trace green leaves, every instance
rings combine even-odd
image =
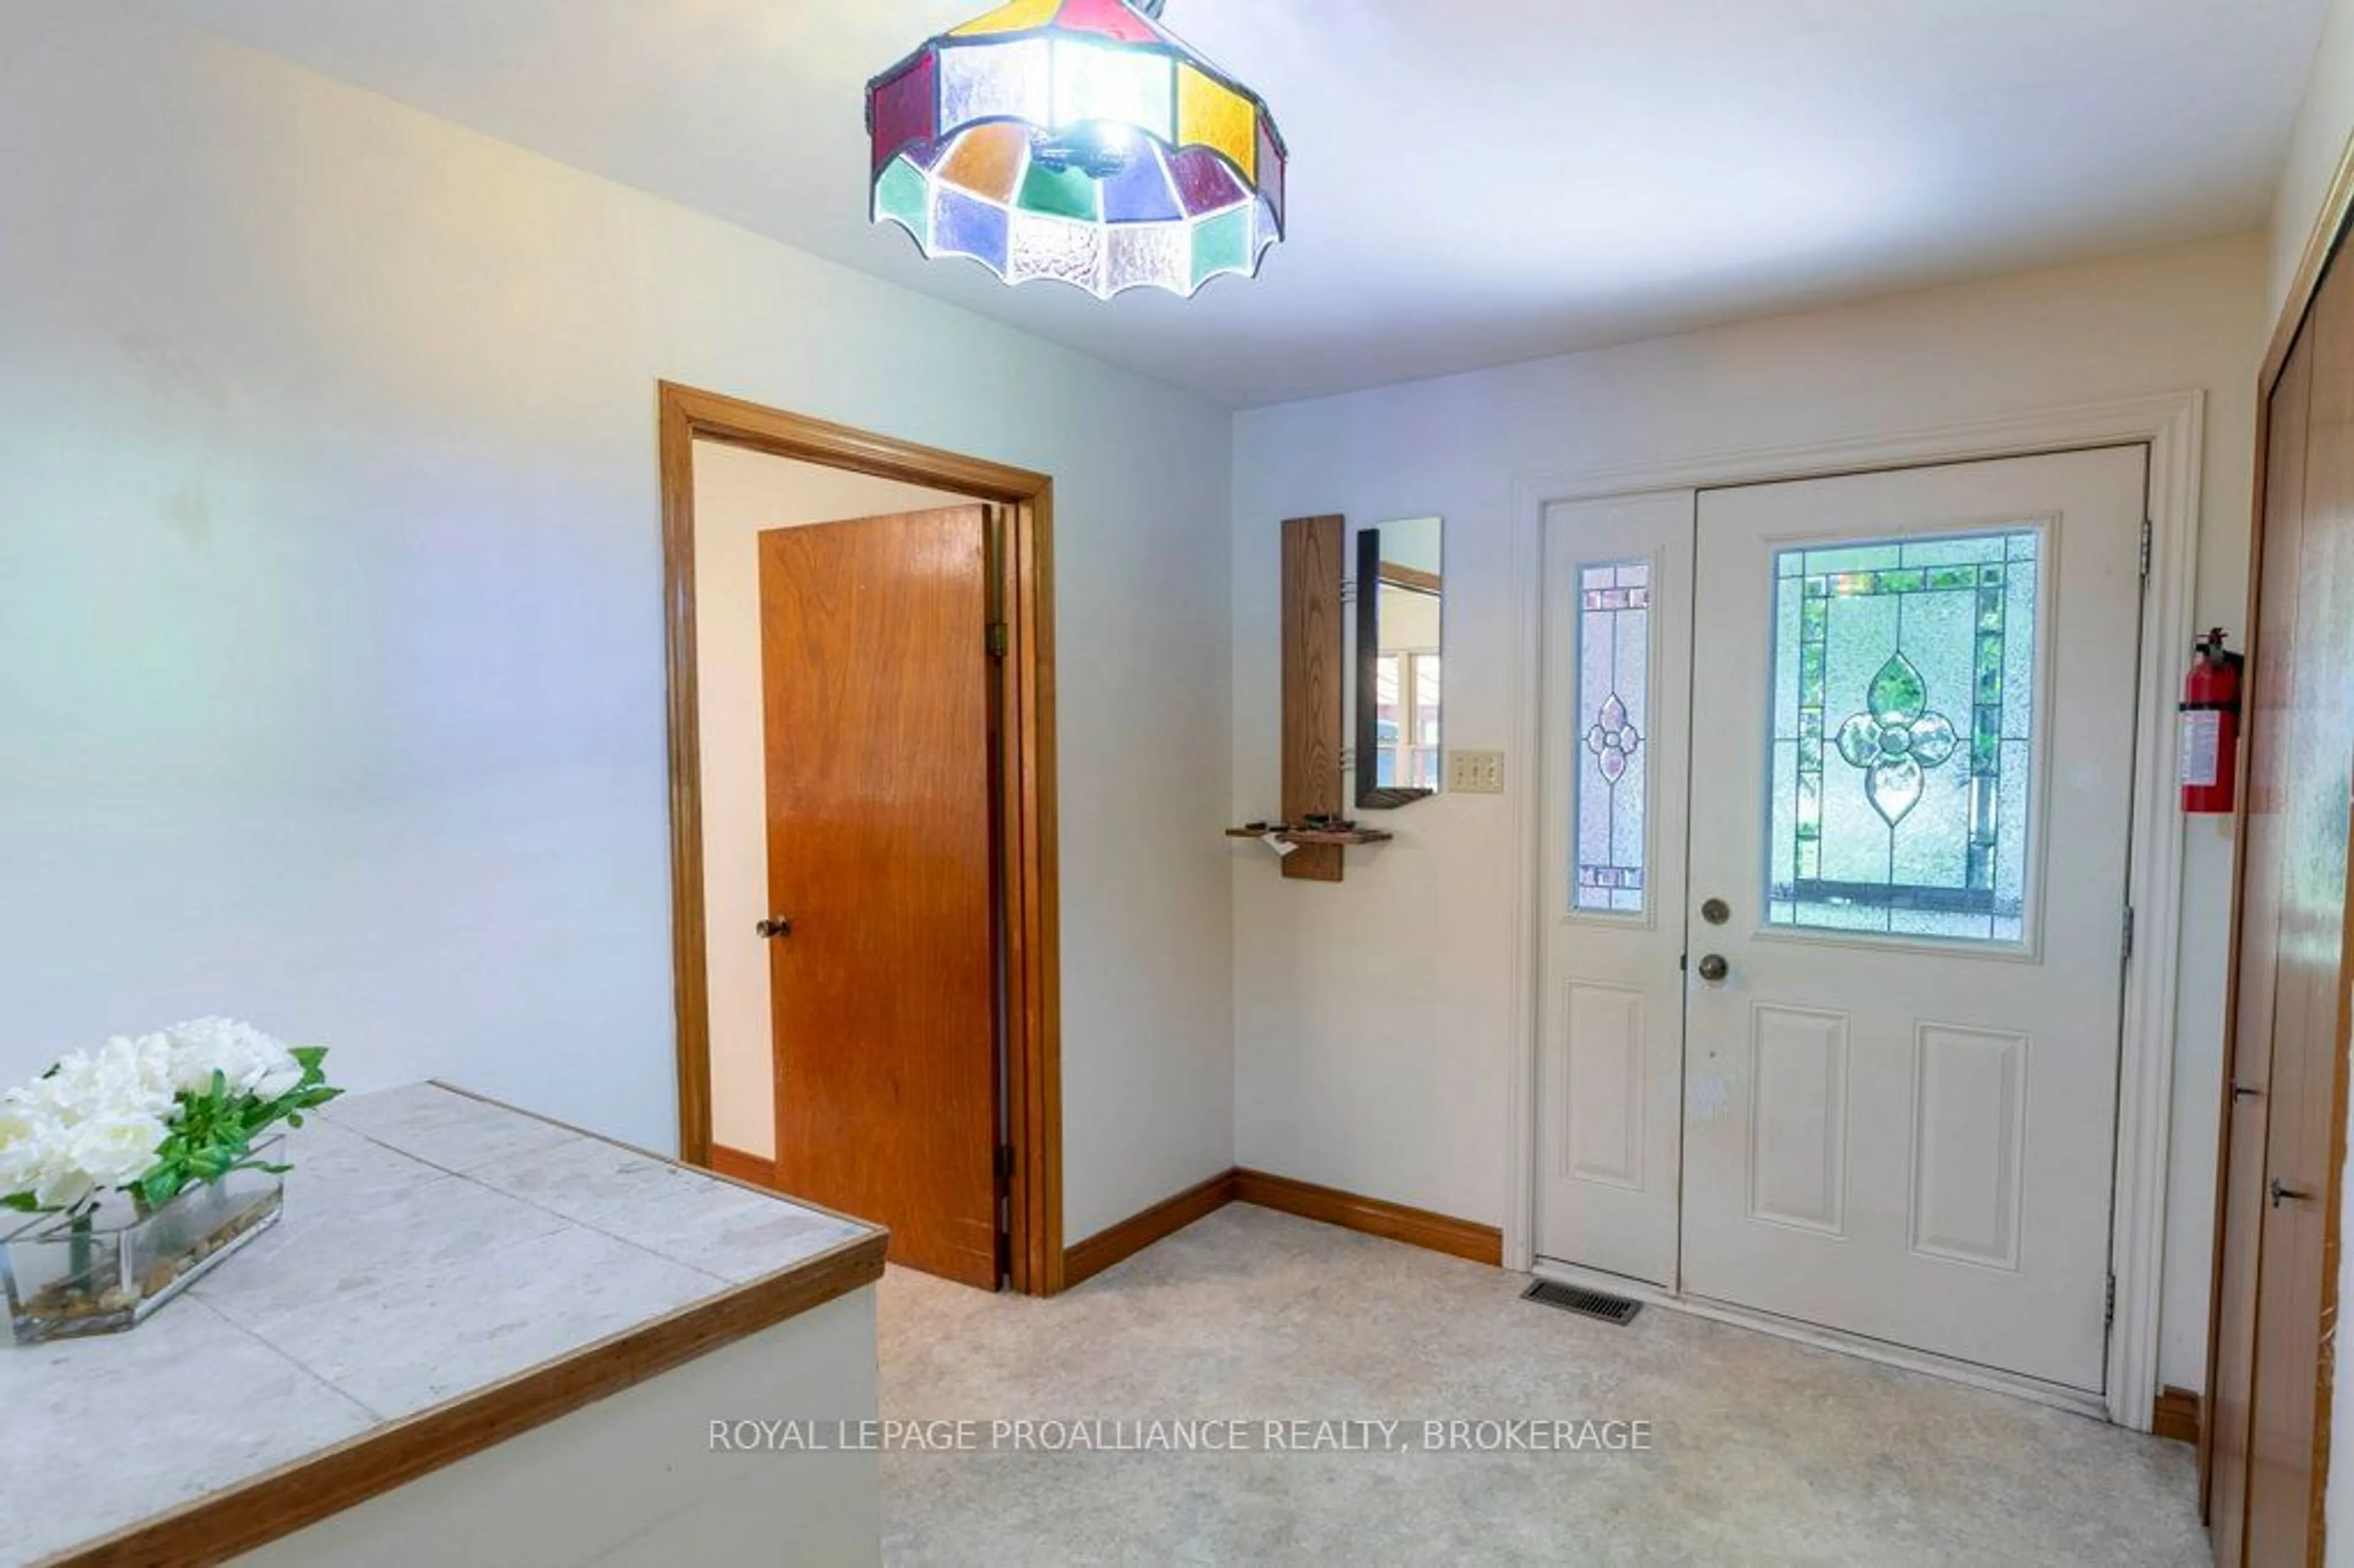
[[[254,1145],[281,1123],[301,1126],[303,1113],[336,1098],[341,1091],[326,1083],[326,1047],[292,1048],[250,1026],[225,1018],[207,1018],[137,1037],[121,1036],[62,1057],[36,1081],[0,1095],[0,1147],[14,1191],[0,1186],[0,1213],[87,1215],[114,1193],[145,1214],[169,1204],[191,1186],[219,1182],[239,1170],[258,1168]]]
[[[285,1168],[252,1159],[253,1142],[281,1122],[300,1127],[302,1113],[335,1099],[343,1092],[326,1084],[324,1075],[325,1047],[304,1047],[291,1053],[303,1070],[300,1083],[273,1100],[230,1093],[225,1075],[216,1071],[208,1089],[201,1095],[183,1093],[180,1112],[158,1154],[158,1163],[138,1188],[137,1196],[151,1208],[161,1208],[191,1186],[217,1181],[241,1168],[282,1173]]]

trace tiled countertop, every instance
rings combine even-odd
[[[204,1499],[228,1499],[277,1468],[364,1444],[419,1416],[496,1393],[512,1403],[518,1374],[561,1370],[582,1352],[708,1306],[776,1319],[794,1304],[758,1300],[849,1261],[879,1263],[882,1233],[439,1086],[420,1086],[336,1101],[294,1134],[281,1223],[136,1330],[118,1337],[0,1350],[0,1564],[34,1562],[83,1546]]]

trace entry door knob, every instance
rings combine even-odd
[[[772,940],[789,938],[793,930],[791,919],[779,917],[760,920],[756,928],[758,936],[763,939]]]
[[[2287,1189],[2278,1178],[2274,1178],[2270,1184],[2270,1193],[2273,1208],[2277,1209],[2285,1202],[2304,1202],[2309,1201],[2311,1193]]]
[[[1723,982],[1729,976],[1729,964],[1722,955],[1711,954],[1701,959],[1698,967],[1698,972],[1702,980],[1712,984]]]

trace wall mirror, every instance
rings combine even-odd
[[[1440,789],[1443,750],[1444,523],[1437,517],[1384,523],[1363,530],[1357,538],[1355,713],[1356,805],[1361,810],[1390,810],[1426,798]]]

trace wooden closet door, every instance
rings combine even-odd
[[[2231,1451],[2219,1444],[2217,1549],[2223,1561],[2263,1568],[2323,1560],[2323,1499],[2334,1363],[2327,1349],[2337,1314],[2338,1236],[2345,1130],[2349,810],[2354,809],[2354,270],[2336,269],[2325,282],[2272,408],[2282,503],[2268,510],[2267,526],[2293,529],[2296,542],[2270,541],[2261,561],[2251,787],[2265,793],[2251,804],[2260,830],[2248,842],[2238,981],[2242,1059],[2270,1047],[2259,1192],[2245,1192],[2251,1130],[2235,1123],[2227,1213],[2240,1224],[2239,1238],[2227,1235],[2221,1308],[2229,1315],[2243,1295],[2247,1211],[2255,1210],[2254,1305],[2245,1427],[2244,1531],[2234,1478],[2221,1471]],[[2229,1339],[2218,1345],[2218,1414],[2237,1421],[2236,1347]],[[2225,1332],[2248,1339],[2228,1317]],[[2269,987],[2269,1030],[2261,1012]]]
[[[2243,1562],[2253,1395],[2258,1245],[2265,1211],[2266,1144],[2273,1103],[2273,1044],[2285,806],[2287,800],[2288,663],[2272,657],[2274,648],[2293,646],[2297,594],[2271,594],[2251,645],[2244,861],[2232,1054],[2224,1109],[2227,1141],[2221,1196],[2221,1254],[2217,1279],[2215,1361],[2205,1431],[2211,1445],[2211,1518],[2217,1563],[2232,1566]],[[2259,577],[2264,584],[2296,582],[2303,533],[2306,440],[2312,359],[2310,339],[2301,341],[2273,399]]]

